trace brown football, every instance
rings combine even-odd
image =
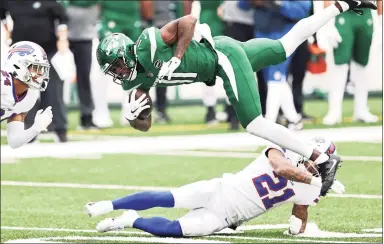
[[[142,119],[146,119],[151,114],[152,110],[152,100],[150,96],[148,91],[144,91],[144,90],[137,89],[135,96],[135,100],[139,99],[143,94],[146,94],[146,98],[144,99],[148,98],[148,100],[147,104],[151,106],[150,107],[142,111],[138,117],[138,118]]]

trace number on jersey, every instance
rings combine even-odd
[[[295,193],[292,188],[286,188],[288,183],[286,179],[280,176],[279,176],[274,172],[273,171],[274,177],[279,181],[275,183],[269,174],[264,174],[255,178],[253,178],[253,182],[256,189],[259,194],[266,209],[267,210],[273,207],[273,205],[287,200],[296,194]],[[283,193],[282,195],[269,198],[269,191],[277,192],[282,190],[284,189]],[[266,185],[269,187],[264,187]],[[263,185],[263,183],[267,183]]]
[[[2,81],[3,81],[5,86],[11,86],[11,82],[9,78],[10,78],[10,76],[8,72],[4,71],[1,70]]]

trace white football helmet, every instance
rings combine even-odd
[[[27,41],[22,41],[14,44],[10,47],[7,56],[5,63],[6,70],[11,73],[14,77],[28,85],[32,89],[36,89],[42,91],[44,91],[47,87],[49,79],[49,75],[50,65],[46,54],[43,48],[39,45],[35,43]]]

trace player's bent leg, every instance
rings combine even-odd
[[[206,208],[200,208],[191,211],[179,219],[178,222],[179,222],[184,236],[188,237],[197,236],[203,236],[212,234],[221,230],[229,226],[227,222],[226,223],[225,217],[221,217],[212,211]]]
[[[298,46],[320,29],[324,25],[330,20],[338,15],[342,12],[348,10],[349,8],[348,4],[344,2],[338,1],[338,2],[311,16],[303,19],[296,23],[294,27],[285,35],[279,40],[284,48],[287,58],[295,51]]]
[[[266,38],[257,38],[244,42],[239,42],[244,51],[245,52],[254,72],[257,72],[266,67],[273,65],[279,64],[285,61],[287,57],[285,50],[283,46],[280,41]]]
[[[237,42],[233,44],[232,39],[221,38],[220,40],[215,39],[216,43],[216,47],[221,68],[217,74],[223,79],[224,88],[231,103],[234,107],[241,124],[249,133],[263,138],[304,156],[318,163],[323,163],[329,160],[329,156],[315,149],[304,140],[300,140],[293,132],[282,126],[278,125],[271,121],[264,119],[262,115],[259,96],[256,79],[251,66],[244,51]]]
[[[133,194],[117,199],[110,201],[101,201],[93,203],[86,204],[85,209],[89,216],[92,217],[98,216],[102,214],[105,214],[114,210],[128,209],[135,210],[144,210],[156,207],[170,208],[174,207],[174,199],[172,193],[169,191],[162,192],[141,192]]]
[[[133,228],[142,230],[148,233],[150,233],[156,236],[165,237],[182,237],[183,235],[182,228],[179,222],[180,221],[175,220],[173,221],[165,218],[159,217],[153,217],[151,218],[137,218],[134,222],[132,226]]]

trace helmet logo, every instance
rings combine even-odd
[[[106,55],[110,55],[112,50],[112,49],[117,48],[119,44],[117,39],[116,37],[116,40],[114,36],[108,44],[106,48]]]
[[[20,57],[21,56],[24,56],[32,54],[35,50],[33,47],[27,44],[26,44],[16,47],[13,48],[8,51],[9,56],[8,57],[9,60],[13,55],[13,54],[18,53]]]

